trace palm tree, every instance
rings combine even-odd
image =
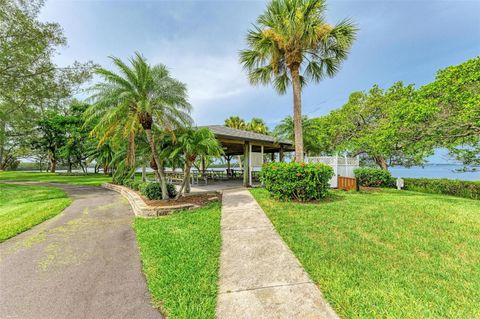
[[[111,58],[119,73],[100,68],[96,68],[96,73],[103,78],[104,82],[96,84],[91,90],[95,93],[90,97],[94,102],[87,111],[87,117],[99,120],[91,132],[101,136],[100,143],[108,139],[119,127],[123,129],[123,135],[129,139],[129,145],[127,155],[130,165],[135,156],[130,153],[135,150],[134,143],[135,135],[143,131],[146,135],[148,141],[157,179],[162,183],[162,197],[167,200],[166,180],[162,163],[159,158],[154,135],[151,130],[155,127],[161,131],[173,132],[173,130],[191,123],[190,113],[191,107],[187,100],[187,91],[185,85],[171,77],[166,67],[162,64],[150,66],[144,57],[137,53],[129,60],[130,66],[126,65],[123,61],[116,57]]]
[[[223,152],[221,146],[213,133],[207,128],[190,128],[192,127],[181,130],[178,134],[177,143],[174,145],[170,156],[173,158],[180,155],[183,155],[185,163],[184,179],[182,183],[176,199],[182,194],[184,190],[189,191],[190,187],[190,172],[193,165],[198,156],[220,156]]]
[[[258,118],[252,118],[252,119],[247,125],[247,130],[250,131],[257,133],[264,134],[268,134],[268,128],[264,121],[262,119]]]
[[[302,128],[303,132],[304,151],[306,154],[315,153],[320,153],[322,150],[322,145],[320,145],[318,135],[320,128],[317,123],[318,121],[315,119],[311,119],[306,116],[302,116]],[[295,136],[295,127],[293,118],[291,116],[287,116],[275,127],[274,131],[274,135],[282,139],[293,140]]]
[[[247,125],[244,119],[243,119],[238,116],[231,116],[225,120],[225,126],[228,127],[238,129],[245,129]]]
[[[261,84],[266,85],[271,83],[280,94],[284,94],[291,82],[293,89],[293,114],[295,130],[295,149],[296,161],[303,161],[303,140],[301,122],[302,115],[301,108],[301,90],[308,80],[319,82],[326,76],[333,77],[337,72],[342,61],[346,59],[350,48],[355,38],[357,28],[348,20],[344,20],[334,26],[327,23],[324,16],[326,5],[325,0],[272,0],[267,6],[266,10],[257,20],[257,25],[248,32],[247,39],[248,49],[240,52],[240,61],[248,72],[250,82],[254,85]]]

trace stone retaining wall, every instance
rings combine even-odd
[[[129,202],[136,216],[147,217],[167,215],[174,211],[180,210],[197,208],[199,206],[192,204],[181,204],[169,206],[161,207],[156,207],[147,205],[141,197],[134,191],[126,187],[109,183],[107,183],[102,185],[103,187],[117,192],[124,196]]]

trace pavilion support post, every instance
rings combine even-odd
[[[249,156],[248,162],[249,160],[248,166],[249,184],[249,186],[252,186],[253,182],[252,184],[252,145],[253,144],[249,143],[249,147],[248,158]]]
[[[244,147],[244,160],[243,167],[243,185],[246,187],[250,186],[250,178],[249,180],[250,173],[249,175],[250,169],[249,163],[250,161],[250,144],[249,142],[245,142]]]
[[[271,154],[271,162],[275,162],[275,154],[273,151]]]
[[[279,159],[280,162],[284,162],[284,155],[283,144],[280,148]]]

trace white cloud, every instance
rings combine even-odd
[[[248,81],[240,65],[236,56],[217,56],[206,54],[201,54],[195,55],[190,53],[186,53],[170,51],[168,54],[162,53],[150,60],[155,63],[163,63],[169,67],[174,77],[187,84],[190,101],[195,108],[203,105],[212,103],[213,101],[240,94],[247,90],[249,86]]]

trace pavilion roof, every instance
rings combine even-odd
[[[208,128],[219,138],[232,139],[236,140],[251,141],[268,143],[277,144],[282,144],[287,146],[291,146],[294,144],[288,140],[283,139],[279,139],[276,137],[244,130],[232,128],[221,125],[207,125],[209,126],[202,126]]]

